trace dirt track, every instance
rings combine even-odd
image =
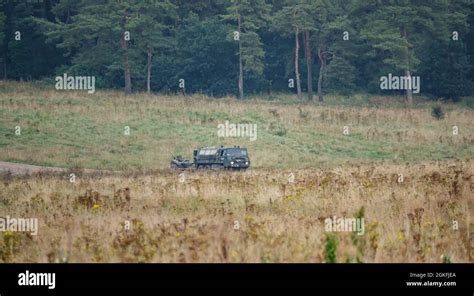
[[[34,165],[22,164],[18,163],[4,162],[0,161],[0,172],[9,172],[13,174],[29,174],[41,172],[66,172],[70,171],[69,169],[53,167],[38,166]],[[109,171],[104,171],[85,169],[81,169],[82,172],[90,173],[97,172],[111,172]]]
[[[0,162],[0,172],[10,172],[13,174],[25,174],[41,172],[63,172],[67,170],[60,168],[49,167],[45,167],[33,165],[22,164],[16,163],[4,162]]]

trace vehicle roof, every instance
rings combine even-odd
[[[225,149],[248,149],[244,147],[203,147],[201,148],[196,149],[199,150],[208,150]]]

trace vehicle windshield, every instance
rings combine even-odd
[[[233,157],[237,157],[241,156],[246,157],[247,155],[247,150],[245,149],[235,148],[231,148],[233,149],[227,149],[227,155]]]

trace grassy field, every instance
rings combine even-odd
[[[38,236],[22,233],[4,233],[0,238],[0,261],[7,262],[324,262],[331,258],[338,262],[469,262],[472,250],[469,240],[469,216],[474,214],[472,199],[474,187],[473,161],[449,163],[427,163],[416,165],[363,166],[330,170],[273,170],[241,173],[223,172],[187,172],[182,179],[177,173],[145,175],[108,175],[80,176],[75,184],[57,176],[49,175],[9,179],[5,175],[0,185],[0,213],[16,217],[37,217],[40,222]],[[324,219],[335,216],[342,217],[360,216],[365,218],[365,235],[344,232],[326,233]],[[403,182],[399,182],[398,173],[405,176]],[[328,251],[328,244],[336,247],[333,251]],[[290,173],[294,175],[294,182],[289,182]],[[126,191],[130,197],[130,203],[126,198]]]
[[[437,163],[431,162],[415,165],[360,166],[329,170],[308,169],[294,170],[260,170],[241,173],[229,172],[186,172],[182,179],[177,173],[80,176],[75,184],[60,176],[40,175],[25,177],[3,176],[0,183],[0,216],[39,218],[39,230],[36,236],[25,233],[0,233],[0,262],[334,262],[468,262],[473,256],[469,238],[469,216],[474,217],[474,206],[472,199],[474,187],[473,162],[454,161]],[[363,217],[365,221],[365,233],[360,236],[354,233],[325,231],[324,219],[335,216],[342,217]],[[399,173],[404,175],[403,181],[399,182]],[[288,181],[291,174],[295,176],[293,182]]]
[[[430,115],[434,102],[421,100],[411,109],[405,108],[400,97],[329,97],[325,103],[295,101],[295,97],[279,95],[239,101],[233,98],[213,99],[198,95],[188,97],[138,94],[126,97],[119,92],[110,91],[87,95],[83,93],[57,92],[34,84],[0,83],[0,161],[7,161],[68,168],[77,173],[76,182],[70,182],[68,173],[63,172],[26,175],[0,174],[0,217],[33,217],[39,220],[38,236],[23,232],[0,232],[0,262],[471,262],[474,258],[471,230],[474,225],[474,110],[463,104],[439,104],[447,114],[439,121]],[[219,144],[248,146],[253,166],[247,172],[209,171],[166,171],[172,156],[178,154],[191,158],[193,147]],[[217,125],[227,120],[233,123],[257,123],[258,135],[256,142],[245,138],[217,138]],[[360,236],[353,232],[327,232],[324,219],[335,217],[364,218],[366,231]],[[78,168],[103,169],[116,171],[86,173]],[[132,128],[129,136],[124,135],[124,126]],[[21,126],[21,135],[15,135],[15,126]],[[453,135],[454,124],[459,128],[459,135]],[[344,126],[349,126],[349,135],[343,135]]]
[[[432,160],[457,159],[472,159],[474,152],[474,110],[466,107],[462,104],[440,104],[446,113],[446,119],[438,120],[431,116],[431,107],[437,103],[421,101],[412,109],[404,109],[401,97],[328,97],[325,103],[299,102],[293,97],[278,95],[239,101],[233,98],[213,99],[201,95],[185,96],[172,96],[137,94],[127,97],[120,92],[98,91],[94,95],[78,92],[60,92],[31,84],[0,82],[0,161],[6,161],[71,168],[76,167],[95,169],[122,170],[137,169],[160,169],[168,167],[171,156],[179,154],[191,159],[193,147],[215,145],[238,145],[248,147],[254,168],[299,168],[332,167],[349,163],[356,164],[389,161],[397,163]],[[255,123],[258,129],[257,140],[252,142],[247,138],[217,138],[217,125],[227,120],[232,123]],[[459,126],[459,135],[453,135],[453,125]],[[15,135],[15,129],[18,125],[21,129],[21,135]],[[345,126],[349,127],[349,135],[342,134]],[[130,136],[124,134],[126,126],[130,127]]]

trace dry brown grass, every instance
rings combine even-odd
[[[469,262],[469,202],[474,196],[473,161],[466,161],[425,162],[415,165],[349,166],[326,170],[310,169],[288,170],[259,170],[242,173],[224,172],[185,172],[185,182],[181,183],[177,172],[157,172],[145,174],[79,176],[76,184],[69,183],[65,175],[36,175],[29,177],[15,177],[4,175],[0,184],[0,216],[39,218],[40,229],[37,237],[22,233],[0,233],[0,262],[323,262],[325,241],[324,219],[331,216],[352,217],[363,207],[365,211],[365,235],[357,237],[350,233],[335,233],[338,242],[337,262],[440,262],[447,257],[453,262]],[[404,174],[404,183],[397,183],[398,174]],[[294,184],[287,181],[291,172],[295,177]],[[459,229],[453,229],[453,220],[459,222]],[[130,230],[125,229],[126,220],[131,222]],[[240,225],[240,229],[234,229],[236,222]]]

